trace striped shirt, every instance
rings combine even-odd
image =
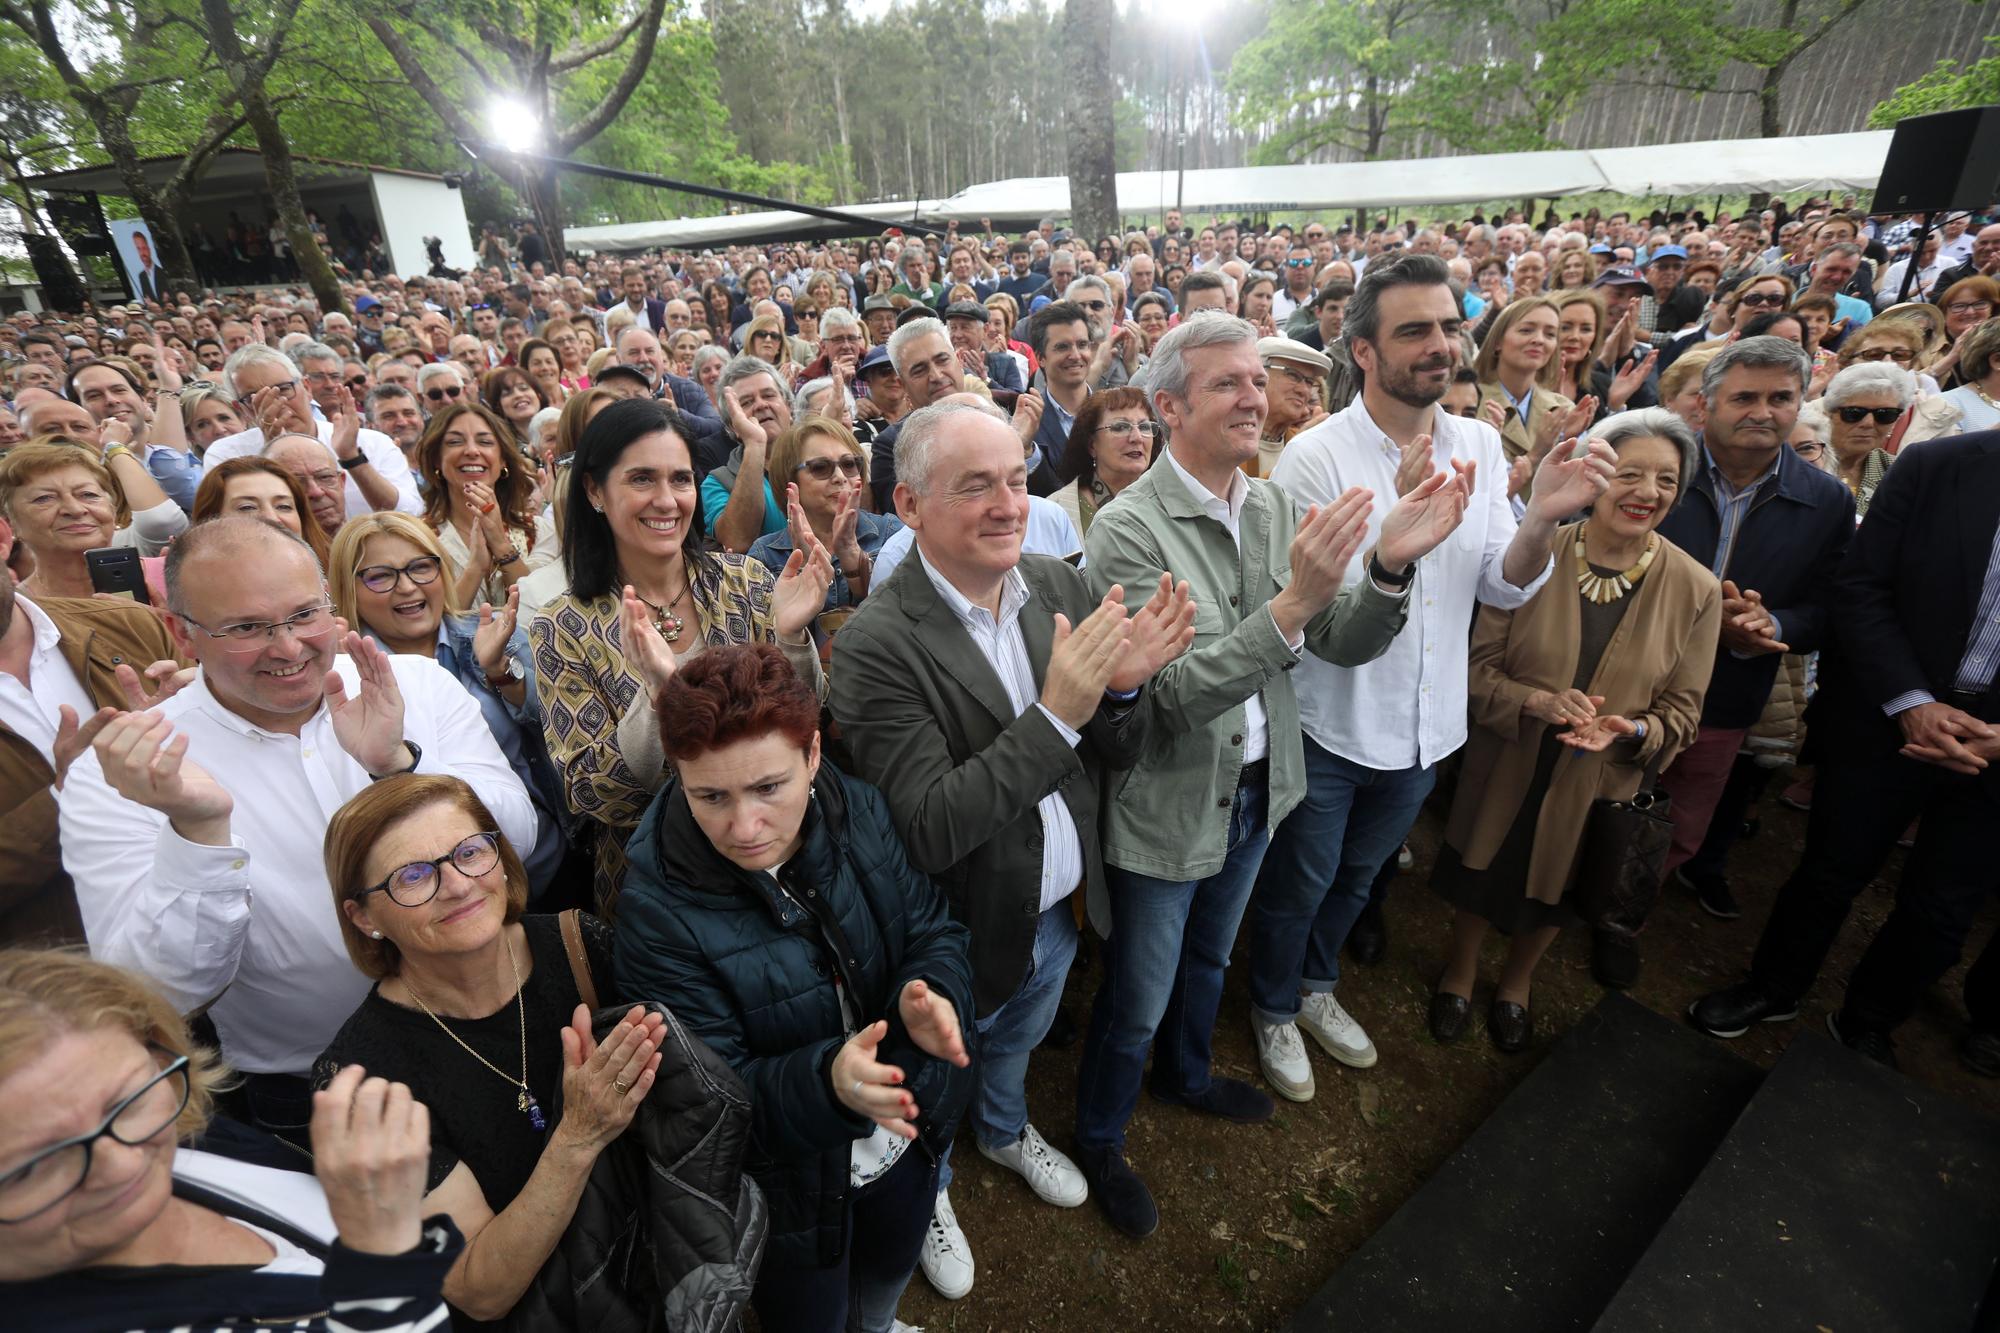
[[[1996,536],[1986,569],[1976,617],[1953,683],[1953,690],[1972,693],[1983,693],[1992,686],[2000,659],[2000,531]],[[1891,716],[1936,700],[1928,691],[1914,690],[1892,699],[1883,705],[1884,712]]]

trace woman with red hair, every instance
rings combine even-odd
[[[770,1240],[752,1300],[763,1327],[805,1333],[857,1327],[865,1333],[889,1333],[902,1291],[915,1269],[936,1196],[938,1165],[971,1092],[970,1058],[960,1019],[973,1005],[966,935],[931,882],[910,866],[881,794],[822,761],[817,698],[776,645],[754,643],[710,648],[684,664],[656,701],[662,744],[677,776],[653,802],[627,846],[630,864],[620,901],[614,966],[619,992],[659,999],[736,1070],[750,1088],[753,1150],[747,1167],[770,1201]]]

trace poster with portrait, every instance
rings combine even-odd
[[[146,301],[160,301],[164,296],[166,279],[149,228],[143,220],[135,219],[109,220],[108,227],[127,276],[128,293],[131,298]]]

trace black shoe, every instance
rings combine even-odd
[[[1968,1033],[1961,1044],[1960,1053],[1962,1062],[1968,1070],[1984,1078],[2000,1078],[2000,1033],[1984,1031],[1974,1031]]]
[[[1743,915],[1742,909],[1734,897],[1727,879],[1719,875],[1704,875],[1697,879],[1688,875],[1684,869],[1677,869],[1674,873],[1675,882],[1695,896],[1703,910],[1720,920],[1736,920]]]
[[[1078,1145],[1074,1159],[1088,1182],[1092,1195],[1110,1223],[1118,1230],[1136,1239],[1152,1235],[1159,1225],[1158,1209],[1146,1184],[1127,1164],[1120,1151],[1113,1149],[1089,1149]]]
[[[1379,964],[1386,952],[1386,926],[1380,905],[1371,901],[1363,909],[1351,928],[1346,945],[1346,952],[1353,961],[1368,966]]]
[[[1245,1082],[1225,1077],[1213,1077],[1208,1088],[1200,1094],[1191,1097],[1154,1084],[1152,1094],[1158,1100],[1222,1118],[1237,1123],[1250,1124],[1267,1122],[1275,1113],[1275,1103],[1268,1095]]]
[[[1755,981],[1747,981],[1703,997],[1692,1004],[1687,1011],[1692,1024],[1708,1035],[1724,1039],[1740,1037],[1756,1023],[1789,1021],[1798,1018],[1797,1004],[1773,995]]]
[[[1595,931],[1593,937],[1592,972],[1598,983],[1608,989],[1623,990],[1633,985],[1640,975],[1642,960],[1632,939],[1626,936],[1605,931]]]
[[[1487,1029],[1494,1046],[1503,1053],[1514,1054],[1526,1048],[1533,1040],[1533,1016],[1527,1007],[1495,999],[1489,1009]]]
[[[1833,1039],[1852,1050],[1892,1070],[1899,1069],[1890,1034],[1881,1030],[1855,1027],[1844,1033],[1838,1023],[1836,1014],[1830,1012],[1827,1016],[1826,1027]]]
[[[1079,1037],[1079,1029],[1065,1007],[1059,1007],[1048,1031],[1038,1045],[1038,1049],[1065,1050],[1075,1045]]]
[[[1470,1003],[1468,998],[1438,989],[1431,997],[1428,1014],[1429,1031],[1435,1040],[1442,1044],[1452,1043],[1461,1035],[1469,1017]]]

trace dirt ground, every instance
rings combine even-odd
[[[1382,1057],[1371,1071],[1345,1070],[1311,1046],[1318,1096],[1303,1106],[1281,1101],[1275,1122],[1255,1128],[1222,1124],[1143,1096],[1129,1132],[1128,1157],[1154,1191],[1163,1217],[1158,1233],[1138,1243],[1112,1230],[1092,1203],[1067,1211],[1040,1204],[1017,1178],[968,1149],[955,1154],[954,1205],[977,1261],[976,1287],[963,1301],[946,1302],[917,1275],[902,1303],[901,1318],[935,1333],[1276,1328],[1448,1158],[1547,1050],[1603,993],[1590,976],[1588,936],[1565,934],[1539,968],[1533,1002],[1538,1041],[1518,1057],[1501,1056],[1485,1038],[1482,1016],[1505,944],[1491,935],[1473,1020],[1457,1044],[1440,1048],[1424,1028],[1430,984],[1441,967],[1449,911],[1425,887],[1442,824],[1439,810],[1427,809],[1413,837],[1417,868],[1397,880],[1388,908],[1390,948],[1375,968],[1345,964],[1341,1000],[1369,1031]],[[1731,878],[1746,914],[1739,922],[1716,922],[1683,893],[1665,897],[1644,937],[1645,972],[1631,996],[1662,1013],[1680,1016],[1695,997],[1741,977],[1771,902],[1803,843],[1805,818],[1771,798],[1758,811],[1762,827],[1732,853]],[[1911,1077],[2000,1116],[2000,1085],[1965,1072],[1955,1054],[1964,1020],[1961,964],[1898,1035],[1901,1066]],[[1901,853],[1860,901],[1798,1023],[1763,1026],[1731,1046],[1767,1068],[1804,1024],[1822,1031],[1827,1010],[1838,1007],[1845,978],[1892,905]],[[1078,1048],[1036,1053],[1028,1087],[1032,1118],[1054,1145],[1071,1147]],[[1261,1083],[1249,1027],[1240,941],[1215,1040],[1218,1071]],[[1066,1008],[1081,1024],[1097,982],[1097,969],[1079,965],[1069,980]],[[1976,928],[1966,956],[1975,958],[1993,927],[1989,919]]]

